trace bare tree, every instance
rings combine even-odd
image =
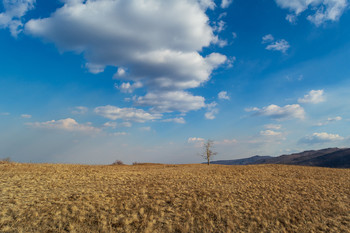
[[[218,153],[216,152],[215,152],[211,149],[213,149],[214,141],[212,140],[207,140],[203,145],[203,152],[199,155],[202,157],[206,160],[207,160],[207,164],[210,165],[210,161],[214,155],[215,156]]]

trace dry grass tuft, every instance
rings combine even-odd
[[[166,164],[156,163],[147,163],[133,162],[132,166],[133,165],[144,165],[142,166],[147,165],[149,166],[154,165],[164,165]]]
[[[11,157],[7,157],[3,159],[0,159],[0,164],[5,164],[12,163],[11,159],[9,158]]]
[[[236,166],[205,165],[97,166],[75,165],[27,164],[0,164],[0,232],[350,232],[350,170],[276,165]]]

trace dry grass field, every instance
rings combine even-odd
[[[0,232],[350,232],[350,169],[335,169],[278,165],[232,166],[209,165],[146,165],[124,166],[102,166],[4,163],[0,165]]]

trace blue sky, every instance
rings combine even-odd
[[[216,1],[208,0],[147,1],[133,0],[70,0],[53,1],[35,0],[1,0],[0,8],[0,157],[8,157],[21,162],[44,162],[106,164],[119,159],[127,163],[139,162],[186,163],[202,162],[196,154],[201,151],[201,143],[208,138],[214,140],[218,159],[233,159],[256,155],[275,155],[329,147],[348,147],[350,140],[349,124],[350,120],[350,13],[348,0],[233,0]]]

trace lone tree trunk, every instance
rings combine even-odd
[[[203,158],[207,160],[207,164],[208,166],[210,165],[210,161],[214,155],[215,156],[217,153],[218,152],[213,152],[212,150],[214,142],[211,140],[207,140],[207,142],[205,142],[203,146],[204,150],[204,151],[201,155]]]

